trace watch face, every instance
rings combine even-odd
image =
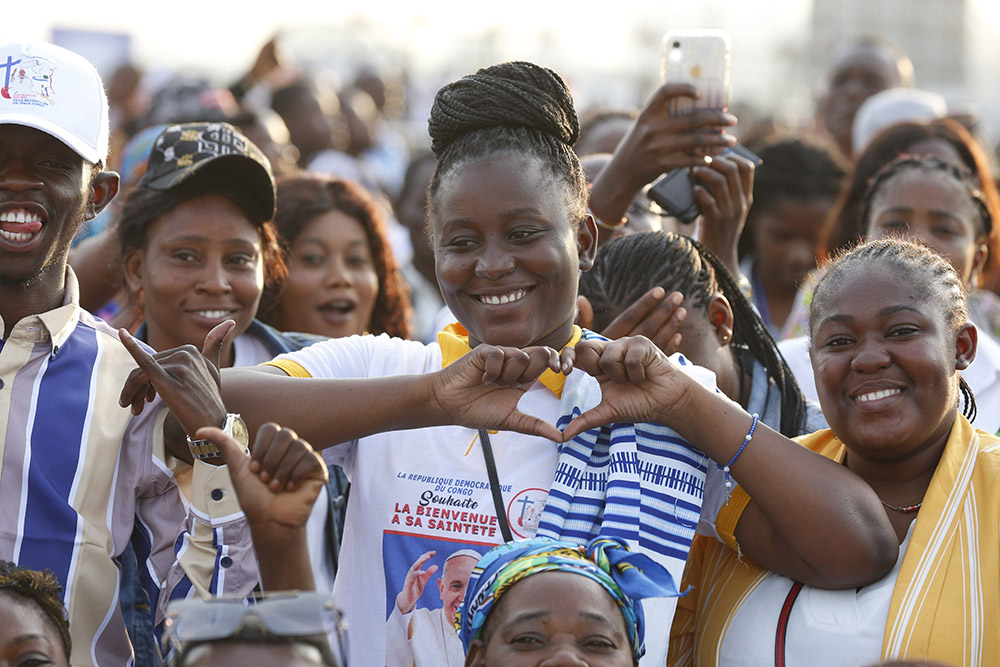
[[[243,419],[238,415],[233,415],[231,422],[231,436],[244,447],[247,447],[249,442],[249,435],[247,427]]]

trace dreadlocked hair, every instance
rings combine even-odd
[[[39,571],[23,568],[9,561],[0,560],[0,592],[12,594],[35,604],[59,635],[68,662],[71,652],[71,641],[66,611],[62,596],[62,588],[53,573],[49,571]]]
[[[730,345],[730,350],[746,350],[764,366],[781,395],[781,432],[790,438],[806,433],[807,408],[806,402],[790,370],[778,351],[774,339],[731,275],[714,253],[694,239],[671,232],[656,231],[629,235],[615,239],[599,249],[593,268],[580,276],[580,293],[591,301],[595,314],[595,328],[601,329],[610,322],[612,316],[633,303],[654,286],[662,286],[667,293],[674,291],[683,293],[685,307],[704,309],[713,295],[720,293],[730,302],[734,318],[734,329]],[[644,271],[638,267],[651,267]]]
[[[889,181],[900,174],[909,171],[937,172],[944,173],[963,186],[969,199],[973,204],[977,212],[981,226],[979,234],[984,237],[991,236],[993,228],[993,219],[985,197],[972,173],[963,167],[942,160],[934,156],[911,156],[903,155],[884,166],[875,176],[869,185],[863,201],[860,220],[865,229],[867,229],[872,211],[873,202],[876,196]]]
[[[863,269],[875,265],[890,267],[899,274],[899,279],[923,285],[923,292],[930,298],[936,297],[944,308],[947,324],[953,333],[968,321],[968,315],[966,291],[961,278],[950,262],[925,245],[901,238],[890,238],[866,242],[841,252],[833,257],[824,267],[826,272],[815,287],[809,313],[810,337],[826,308],[830,286],[839,284],[850,269],[857,266]],[[960,375],[959,388],[963,398],[963,413],[969,421],[974,421],[977,411],[976,403],[971,389]]]
[[[567,205],[571,218],[582,219],[586,211],[587,193],[585,177],[573,147],[579,135],[580,128],[570,92],[561,77],[552,70],[526,62],[509,62],[481,69],[476,73],[449,84],[438,91],[430,113],[429,126],[433,152],[438,162],[429,189],[430,212],[434,214],[434,197],[443,178],[461,165],[503,154],[526,154],[537,158],[553,177],[567,185]]]
[[[763,163],[754,172],[753,199],[746,226],[739,241],[738,253],[741,258],[753,249],[753,226],[756,215],[769,210],[780,202],[787,200],[799,201],[828,200],[831,205],[838,195],[847,173],[847,166],[834,147],[815,139],[795,138],[773,139],[757,150]]]

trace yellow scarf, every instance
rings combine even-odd
[[[894,589],[882,649],[882,660],[929,659],[957,665],[1000,665],[1000,501],[996,498],[1000,485],[1000,438],[977,430],[962,416],[958,415],[923,501]],[[680,599],[671,632],[669,664],[717,664],[719,647],[735,612],[767,572],[715,540],[699,537],[693,546],[681,588],[695,586],[689,596]],[[846,448],[828,429],[798,439],[802,445],[833,460],[842,461]],[[749,499],[741,489],[737,489],[728,507],[723,508],[718,522],[730,527],[723,538],[731,543],[731,530]]]
[[[471,350],[468,340],[468,331],[458,322],[447,325],[437,336],[438,342],[442,352],[442,368],[446,367]],[[554,393],[557,397],[561,397],[566,375],[547,369],[539,378],[540,382]],[[581,339],[582,329],[574,324],[572,336],[564,347],[574,347]]]

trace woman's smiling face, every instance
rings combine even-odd
[[[811,354],[820,402],[832,430],[853,453],[871,461],[894,462],[936,446],[943,446],[955,417],[958,381],[956,371],[968,366],[975,354],[975,335],[966,324],[956,332],[950,324],[943,291],[930,284],[935,278],[881,264],[855,264],[838,273],[836,282],[824,286],[826,293],[821,303],[813,303],[822,309],[813,315]]]
[[[494,607],[481,637],[472,642],[466,662],[468,667],[541,667],[547,665],[569,665],[593,667],[632,667],[635,663],[622,612],[613,599],[596,581],[572,572],[551,571],[533,575],[513,585]]]
[[[444,176],[436,192],[431,206],[437,279],[445,301],[459,322],[469,331],[470,346],[480,343],[511,346],[546,345],[559,349],[570,339],[575,316],[579,271],[591,268],[596,247],[596,229],[590,217],[580,221],[568,213],[568,188],[543,167],[539,159],[508,154],[461,165]]]
[[[207,195],[185,201],[158,217],[146,231],[143,249],[130,253],[125,262],[126,279],[132,291],[143,295],[149,345],[160,351],[189,343],[200,348],[206,335],[214,327],[228,319],[236,321],[234,338],[246,331],[255,316],[264,289],[264,274],[260,233],[244,212],[229,199],[219,195]],[[232,361],[224,351],[223,365],[228,365]]]

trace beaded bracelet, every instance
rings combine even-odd
[[[727,505],[731,493],[732,483],[730,475],[731,467],[741,454],[752,439],[754,433],[759,421],[759,417],[758,413],[753,413],[751,426],[740,447],[730,460],[725,466],[716,463],[717,468],[723,472],[725,476],[726,498]]]

